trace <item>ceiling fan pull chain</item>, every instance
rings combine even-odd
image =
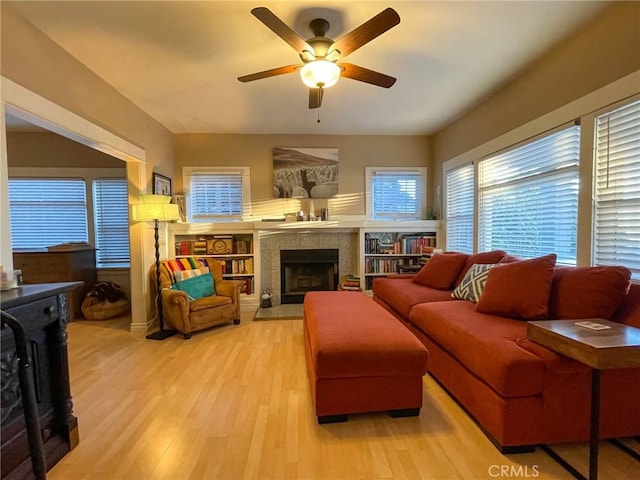
[[[323,88],[321,84],[317,90],[318,101],[317,116],[317,123],[321,123],[320,116],[320,110],[322,98],[323,90],[322,92]]]

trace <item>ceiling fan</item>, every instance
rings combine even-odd
[[[324,89],[334,85],[341,76],[355,80],[386,88],[392,87],[397,78],[353,64],[340,61],[346,56],[401,22],[395,9],[387,8],[358,27],[349,32],[336,41],[324,36],[331,26],[327,20],[320,18],[312,20],[309,25],[314,36],[306,41],[288,26],[266,7],[258,7],[251,10],[253,15],[298,52],[302,64],[284,66],[239,77],[239,81],[246,82],[299,71],[303,82],[309,87],[309,109],[321,107]]]

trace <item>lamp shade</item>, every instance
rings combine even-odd
[[[139,196],[140,203],[147,204],[167,204],[171,202],[171,196],[166,195],[152,194],[145,194]]]
[[[166,221],[177,220],[180,218],[178,205],[169,203],[140,203],[132,206],[132,217],[134,221],[142,222],[158,220],[159,221]]]
[[[340,76],[340,67],[333,62],[325,60],[316,60],[305,64],[300,71],[302,81],[310,88],[328,88],[336,84]]]

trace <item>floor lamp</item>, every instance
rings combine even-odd
[[[158,223],[180,219],[178,205],[170,203],[171,197],[166,195],[140,195],[140,203],[132,206],[132,217],[134,221],[143,222],[154,222],[156,287],[157,291],[156,301],[159,327],[159,331],[150,334],[146,336],[147,339],[158,340],[163,340],[175,334],[176,330],[165,330],[164,325],[162,299],[159,264],[159,242]]]

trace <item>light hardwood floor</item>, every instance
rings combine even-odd
[[[351,416],[347,423],[318,425],[313,412],[305,366],[301,320],[252,321],[251,315],[244,315],[240,326],[224,325],[195,335],[187,342],[179,335],[160,342],[130,337],[126,318],[100,322],[80,321],[69,324],[69,351],[72,396],[80,431],[80,444],[47,473],[50,480],[219,479],[470,479],[515,478],[568,479],[573,478],[539,449],[534,453],[503,456],[490,443],[476,425],[430,376],[424,378],[424,405],[419,417],[393,419],[382,413]],[[608,443],[602,441],[600,479],[639,478],[640,464]],[[558,447],[559,451],[582,471],[587,472],[587,446],[581,444]]]

